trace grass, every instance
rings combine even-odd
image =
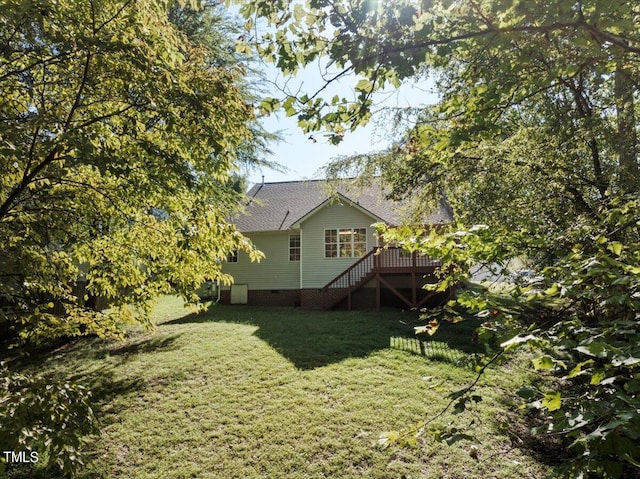
[[[83,383],[93,390],[103,434],[89,443],[90,461],[79,477],[86,479],[119,478],[530,478],[541,478],[550,470],[532,451],[518,447],[513,418],[506,413],[513,400],[505,392],[523,381],[521,372],[491,369],[481,381],[479,391],[486,398],[470,411],[458,416],[444,415],[432,424],[441,428],[454,419],[477,435],[477,442],[463,441],[450,446],[430,441],[428,435],[416,448],[380,448],[376,443],[382,432],[407,426],[436,414],[447,404],[446,394],[467,385],[475,376],[458,361],[479,347],[470,339],[474,324],[443,324],[433,341],[418,341],[413,334],[414,312],[312,312],[286,308],[214,307],[198,316],[184,309],[177,298],[164,298],[153,313],[159,325],[154,333],[132,331],[125,342],[109,342],[96,339],[77,341],[37,359],[37,370],[52,371]],[[473,444],[480,451],[476,459],[469,453]]]

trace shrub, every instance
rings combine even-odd
[[[96,419],[90,404],[90,392],[80,385],[57,381],[53,377],[17,373],[10,370],[2,363],[0,372],[0,451],[27,452],[30,459],[47,469],[57,468],[66,474],[73,474],[83,463],[82,447],[87,436],[98,432]],[[4,453],[0,460],[0,470],[21,466],[6,463]]]
[[[558,472],[565,478],[582,478],[591,473],[603,478],[640,477],[640,298],[640,197],[636,195],[620,195],[608,198],[595,217],[577,219],[570,228],[552,237],[543,238],[526,231],[496,231],[482,226],[442,234],[435,232],[421,239],[416,249],[443,260],[443,279],[438,287],[443,288],[469,277],[471,269],[480,263],[491,264],[497,272],[505,273],[501,267],[518,254],[527,254],[540,276],[540,281],[527,286],[513,284],[508,295],[475,288],[461,289],[456,300],[448,303],[441,312],[428,314],[429,327],[424,330],[432,335],[442,319],[457,321],[473,315],[487,319],[476,335],[486,345],[489,356],[475,365],[481,375],[491,358],[525,347],[531,350],[535,382],[521,387],[517,393],[527,402],[527,408],[537,410],[544,425],[532,428],[534,433],[560,436],[566,441],[571,458]],[[480,400],[469,386],[450,397],[459,410],[471,399]],[[406,241],[406,232],[396,230],[397,237],[386,235],[398,241]]]

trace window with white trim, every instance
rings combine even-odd
[[[234,250],[227,255],[227,262],[230,263],[238,263],[238,249]]]
[[[361,257],[365,255],[367,246],[366,241],[366,228],[350,228],[346,229],[325,229],[325,258],[352,257]]]
[[[289,237],[289,261],[300,261],[301,249],[301,245],[300,234],[291,234]]]

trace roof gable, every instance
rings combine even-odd
[[[354,202],[339,192],[336,192],[334,196],[328,198],[303,216],[292,223],[291,227],[296,229],[300,228],[301,223],[310,218],[325,207],[337,203],[343,203],[356,209],[371,218],[375,222],[386,222],[385,220],[374,213],[362,207],[357,203]]]
[[[332,193],[326,180],[309,180],[305,181],[297,181],[255,184],[247,194],[250,199],[243,214],[234,220],[240,232],[276,231],[299,228],[300,223],[336,199],[358,209],[372,218],[372,222],[380,221],[394,226],[401,222],[400,203],[386,199],[382,188],[376,182],[363,189],[350,188],[346,181],[339,185]],[[431,223],[443,223],[451,220],[450,210],[444,208],[427,220]]]

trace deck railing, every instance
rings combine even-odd
[[[320,289],[325,295],[323,301],[325,308],[330,308],[336,304],[366,283],[378,273],[408,273],[422,271],[440,266],[440,261],[426,257],[415,252],[406,254],[401,247],[376,247]]]
[[[416,252],[408,253],[399,247],[389,247],[385,248],[374,248],[375,259],[374,264],[374,271],[385,272],[399,272],[410,271],[414,269],[424,270],[426,268],[437,267],[441,265],[440,261],[425,256]]]

